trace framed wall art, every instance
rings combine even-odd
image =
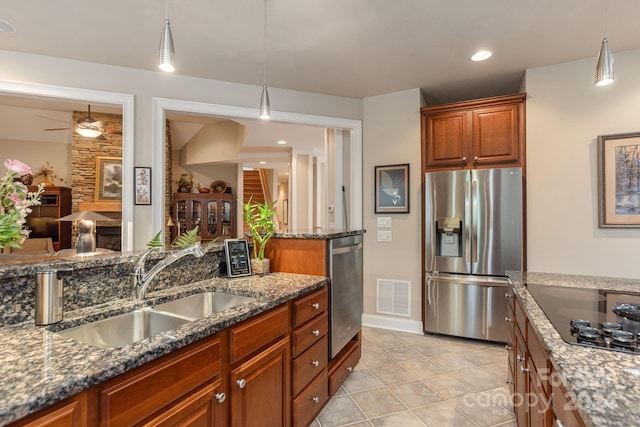
[[[108,157],[96,156],[96,172],[95,195],[95,201],[100,202],[109,201],[120,202],[122,198],[122,157]]]
[[[151,167],[134,167],[135,187],[134,199],[135,205],[151,205]]]
[[[409,164],[399,164],[395,165],[375,166],[375,192],[375,213],[409,213]]]
[[[599,226],[604,228],[609,227],[631,227],[640,228],[640,132],[598,136],[598,187],[599,209]]]

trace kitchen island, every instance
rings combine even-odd
[[[538,353],[530,348],[524,356],[525,350],[514,349],[516,356],[515,365],[522,360],[521,370],[513,369],[514,377],[528,373],[530,378],[529,385],[541,377],[543,384],[538,389],[545,391],[544,381],[548,381],[554,393],[548,393],[553,402],[552,411],[546,421],[553,422],[553,417],[566,408],[573,407],[586,426],[626,426],[637,425],[640,415],[640,353],[633,354],[590,346],[571,344],[565,341],[533,296],[529,288],[546,286],[568,288],[610,291],[618,293],[633,294],[640,292],[640,280],[587,276],[523,272],[507,272],[512,282],[516,300],[515,319],[508,316],[507,322],[526,323],[524,330],[518,326],[516,335],[524,337],[529,342],[540,342],[551,365],[549,373],[544,366],[537,367],[539,376],[533,376],[531,372],[540,364],[535,358]],[[520,425],[533,425],[530,419],[526,424],[519,417]],[[525,316],[519,317],[518,311],[522,307]],[[558,402],[566,402],[568,406],[558,407]],[[519,410],[522,404],[515,407],[516,416]],[[532,414],[537,418],[541,414]],[[534,363],[528,364],[530,358]]]
[[[273,320],[281,319],[283,327],[276,337],[283,355],[289,356],[289,336],[291,332],[289,310],[295,312],[295,306],[289,307],[289,302],[322,289],[329,283],[326,277],[275,273],[270,275],[230,279],[217,277],[193,283],[149,293],[144,301],[136,302],[129,298],[66,312],[63,323],[39,328],[31,321],[8,325],[0,328],[0,368],[2,372],[0,387],[0,425],[5,425],[68,398],[146,366],[146,364],[181,350],[238,325],[269,313],[277,313]],[[97,348],[65,337],[55,332],[75,325],[206,291],[213,291],[253,297],[254,300],[204,318],[186,323],[166,333],[159,334],[120,348]],[[227,360],[226,336],[222,335],[217,347],[220,353],[220,360]],[[288,395],[289,359],[281,365],[285,370],[283,395]],[[91,416],[97,411],[89,399],[88,408],[83,411]],[[223,366],[217,375],[223,379],[227,372]],[[241,361],[239,356],[230,363],[238,366]],[[289,410],[284,410],[283,416],[290,416]]]

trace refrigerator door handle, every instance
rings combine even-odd
[[[470,181],[471,195],[471,209],[470,216],[471,220],[469,225],[470,231],[470,259],[471,267],[470,271],[474,272],[473,265],[478,262],[478,223],[479,219],[477,213],[479,209],[478,190],[478,182],[474,179]]]
[[[472,205],[471,198],[471,182],[467,181],[464,188],[465,192],[464,205],[464,224],[463,231],[464,235],[463,242],[464,262],[466,263],[468,272],[471,272],[471,258],[472,254],[471,249],[471,233],[472,229],[471,206]]]

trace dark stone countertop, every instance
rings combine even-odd
[[[232,279],[216,278],[160,291],[149,293],[144,301],[139,304],[127,299],[65,313],[64,322],[53,326],[37,327],[32,321],[0,328],[0,370],[2,377],[0,384],[0,427],[63,399],[219,331],[328,284],[330,280],[326,277],[280,273],[273,273],[265,276],[252,276]],[[89,346],[58,334],[54,331],[175,299],[204,291],[215,291],[255,297],[255,300],[205,318],[184,324],[167,334],[160,334],[123,347],[106,349]]]
[[[597,348],[569,344],[564,341],[526,288],[527,284],[562,286],[566,287],[600,289],[640,293],[640,280],[619,278],[527,272],[506,272],[513,283],[516,294],[520,299],[532,325],[540,337],[545,348],[549,353],[551,361],[569,393],[574,393],[574,398],[580,413],[587,426],[628,426],[637,425],[640,415],[640,354],[629,354]]]
[[[367,231],[362,229],[356,230],[321,229],[300,229],[298,230],[293,230],[282,233],[276,233],[272,236],[275,238],[306,239],[333,239],[364,234]]]

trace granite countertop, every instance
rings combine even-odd
[[[272,237],[279,238],[311,239],[332,239],[351,236],[364,234],[366,231],[362,229],[357,230],[329,229],[317,228],[319,229],[303,229],[293,230],[281,233],[275,233]]]
[[[0,328],[0,370],[2,374],[0,385],[0,427],[74,394],[228,327],[328,284],[330,280],[326,277],[280,273],[273,273],[265,276],[252,276],[232,279],[215,278],[166,290],[149,293],[144,301],[137,303],[128,299],[65,313],[64,322],[46,327],[36,327],[33,321]],[[157,304],[204,291],[215,291],[255,297],[255,301],[249,302],[199,320],[186,323],[166,334],[160,334],[123,347],[106,349],[90,346],[53,332],[83,323],[127,312],[137,308]]]
[[[629,354],[597,348],[569,344],[564,341],[526,288],[527,284],[563,286],[567,287],[601,289],[631,292],[640,292],[640,280],[603,277],[524,272],[507,272],[514,285],[515,292],[521,300],[532,325],[540,337],[549,354],[551,360],[569,393],[574,393],[578,409],[587,426],[629,426],[637,422],[640,416],[640,354]]]

